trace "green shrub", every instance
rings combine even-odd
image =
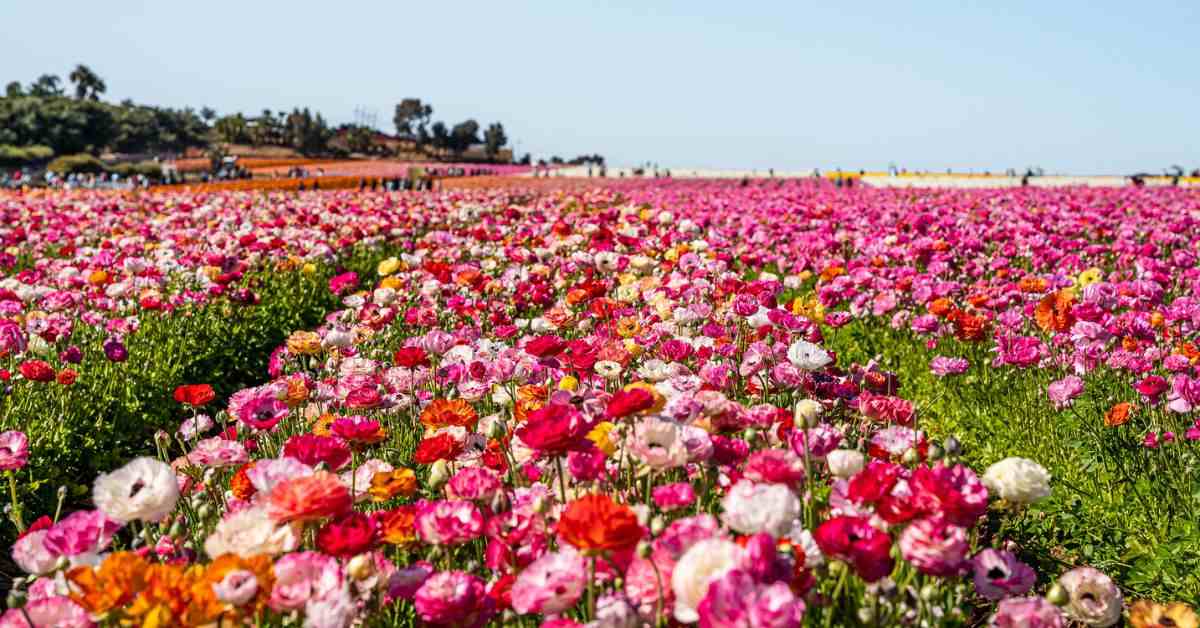
[[[61,174],[82,173],[102,173],[108,170],[105,164],[95,156],[87,154],[63,155],[51,161],[47,168],[50,171]]]
[[[47,160],[54,156],[54,151],[49,147],[40,145],[22,146],[0,145],[0,165],[9,166],[23,166]]]
[[[135,163],[122,163],[108,168],[109,172],[114,172],[124,177],[130,177],[139,174],[150,178],[157,179],[162,177],[162,169],[161,164],[149,160]]]

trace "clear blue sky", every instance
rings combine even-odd
[[[1119,173],[1170,166],[1200,167],[1200,3],[1042,1],[950,2],[689,2],[552,0],[535,2],[202,0],[183,2],[13,0],[0,2],[0,81],[29,81],[45,71],[66,75],[78,61],[89,65],[108,82],[108,99],[176,106],[210,106],[223,113],[310,105],[335,122],[352,121],[358,104],[376,110],[380,125],[390,129],[392,105],[408,95],[432,102],[435,119],[501,121],[522,152],[542,156],[600,152],[616,165],[652,161],[678,167],[883,168],[891,161],[912,168],[998,168],[1040,165],[1052,172]]]

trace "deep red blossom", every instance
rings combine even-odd
[[[827,556],[845,561],[851,565],[860,578],[868,582],[874,582],[890,574],[894,566],[894,560],[890,554],[892,541],[888,534],[870,525],[870,519],[866,517],[840,516],[826,521],[819,526],[813,536],[821,551]]]
[[[204,384],[179,385],[174,392],[174,397],[175,401],[195,407],[201,407],[212,401],[215,397],[215,393],[211,385]]]

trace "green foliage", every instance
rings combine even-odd
[[[84,361],[72,367],[80,375],[72,386],[19,381],[0,399],[0,430],[21,429],[30,437],[31,453],[30,463],[18,473],[25,512],[54,512],[58,487],[66,486],[72,504],[87,501],[96,474],[118,467],[132,457],[153,451],[155,430],[174,431],[187,413],[172,397],[175,386],[188,383],[210,383],[220,396],[207,410],[213,412],[223,408],[229,394],[264,380],[270,354],[292,331],[315,327],[340,300],[327,289],[328,278],[341,269],[355,270],[362,275],[373,272],[379,260],[398,253],[398,248],[361,246],[346,255],[339,264],[322,267],[312,276],[297,270],[263,270],[248,275],[247,282],[261,299],[254,306],[223,299],[201,306],[185,306],[167,314],[146,311],[140,315],[140,329],[127,337],[128,360],[120,363],[109,362],[100,348],[106,337],[102,328],[77,328],[72,342],[84,348]],[[16,364],[3,364],[11,370]]]
[[[50,162],[47,169],[53,172],[61,174],[82,173],[100,173],[108,171],[108,167],[100,160],[94,156],[87,154],[76,154],[72,155],[64,155],[57,158]]]
[[[505,144],[506,146],[508,139],[501,123],[497,122],[490,125],[484,133],[485,152],[490,157],[494,157]]]
[[[993,520],[992,534],[1017,541],[1024,559],[1036,564],[1039,573],[1054,575],[1074,565],[1092,565],[1110,575],[1136,596],[1163,599],[1200,599],[1200,479],[1195,446],[1182,441],[1153,450],[1141,446],[1141,435],[1149,429],[1187,431],[1182,416],[1161,409],[1143,408],[1126,426],[1105,427],[1104,412],[1124,396],[1129,384],[1117,373],[1096,372],[1089,376],[1086,392],[1068,409],[1054,409],[1046,394],[1047,384],[1068,374],[1062,369],[1020,369],[988,366],[993,357],[984,346],[942,339],[935,354],[924,347],[922,339],[879,322],[857,321],[828,334],[826,343],[846,363],[878,359],[883,368],[897,372],[901,383],[899,394],[917,404],[920,426],[934,439],[954,435],[964,444],[964,459],[977,470],[1008,456],[1027,457],[1045,466],[1053,476],[1051,497],[1014,517]],[[930,373],[929,360],[937,354],[968,358],[972,368],[962,376],[941,379]]]
[[[20,166],[44,161],[54,157],[54,151],[50,147],[41,145],[23,146],[0,145],[0,165],[7,166]]]
[[[20,146],[37,145],[49,146],[56,154],[68,154],[98,151],[112,142],[116,132],[115,118],[112,105],[88,100],[76,100],[60,96],[23,96],[0,99],[0,143]]]

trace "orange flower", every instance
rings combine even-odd
[[[415,543],[417,539],[415,528],[416,507],[412,505],[404,505],[392,510],[380,511],[372,514],[380,531],[380,539],[385,543],[396,545],[407,545]]]
[[[827,282],[832,280],[837,277],[846,273],[845,267],[838,265],[831,265],[822,271],[820,275],[820,280],[823,282]]]
[[[241,466],[235,474],[230,478],[230,490],[237,499],[245,501],[250,499],[256,493],[256,489],[251,482],[248,476],[248,471],[254,466],[255,462],[250,462]]]
[[[287,388],[286,398],[285,399],[289,406],[294,408],[307,400],[309,393],[306,383],[302,376],[294,375],[287,378],[286,382]]]
[[[948,298],[942,297],[929,302],[927,306],[928,311],[932,314],[939,317],[945,317],[955,310],[952,303]]]
[[[1139,600],[1130,607],[1129,623],[1134,628],[1200,628],[1200,616],[1187,604],[1180,602],[1175,602],[1164,605],[1148,600]]]
[[[152,564],[146,569],[145,586],[132,604],[127,607],[126,613],[136,619],[135,625],[150,627],[178,625],[180,620],[190,605],[192,588],[203,571],[202,567],[186,568],[178,565]]]
[[[955,336],[961,341],[980,341],[985,338],[988,328],[988,320],[982,316],[969,314],[964,311],[957,310],[948,317],[955,327]]]
[[[1200,359],[1200,350],[1196,347],[1195,343],[1189,342],[1185,342],[1176,347],[1176,352],[1181,355],[1187,358],[1192,365],[1195,365]]]
[[[633,548],[643,536],[643,531],[633,510],[626,505],[616,503],[606,494],[590,494],[570,502],[563,512],[557,525],[557,532],[567,543],[585,552],[619,551]]]
[[[1122,402],[1116,404],[1105,413],[1105,425],[1111,427],[1116,427],[1127,423],[1133,408],[1132,404],[1128,402]]]
[[[435,399],[421,412],[420,420],[428,429],[433,430],[453,426],[465,427],[468,431],[473,430],[478,420],[478,415],[472,406],[462,399],[447,400],[443,399]]]
[[[1043,297],[1036,307],[1034,312],[1037,325],[1045,332],[1063,332],[1069,329],[1075,322],[1075,318],[1071,311],[1075,301],[1074,297],[1069,291],[1060,290]]]
[[[623,317],[617,321],[616,326],[617,334],[623,338],[630,338],[640,333],[640,326],[637,320],[632,317]]]
[[[545,387],[540,385],[525,385],[517,388],[517,395],[514,405],[514,418],[519,422],[524,422],[530,413],[539,409],[544,405],[547,395],[547,391]]]
[[[337,476],[327,471],[318,471],[312,475],[290,478],[281,482],[274,487],[269,497],[268,512],[276,522],[307,521],[322,519],[343,513],[352,507],[352,498],[347,488]]]
[[[274,584],[273,564],[270,557],[265,555],[243,558],[235,554],[225,554],[212,561],[203,572],[202,576],[196,579],[191,589],[191,600],[183,621],[188,625],[200,625],[215,622],[228,612],[230,605],[219,598],[214,586],[221,588],[228,588],[235,583],[225,581],[229,577],[237,578],[247,572],[253,575],[256,591],[253,597],[239,606],[233,608],[233,615],[243,617],[253,615],[265,607]]]
[[[379,472],[372,477],[369,493],[375,501],[385,501],[397,496],[410,497],[415,493],[417,487],[415,474],[411,469],[401,468],[388,472]]]
[[[1018,287],[1022,292],[1031,293],[1036,293],[1045,292],[1049,286],[1048,281],[1043,278],[1031,275],[1027,275],[1018,281]]]
[[[336,418],[335,416],[329,413],[324,413],[313,422],[312,431],[315,435],[324,436],[331,436],[332,434],[331,428]]]
[[[107,557],[97,569],[85,566],[76,567],[67,572],[67,578],[78,591],[71,594],[72,599],[81,606],[93,614],[102,614],[131,602],[136,594],[145,586],[145,574],[149,564],[143,558],[131,552],[115,552]]]

